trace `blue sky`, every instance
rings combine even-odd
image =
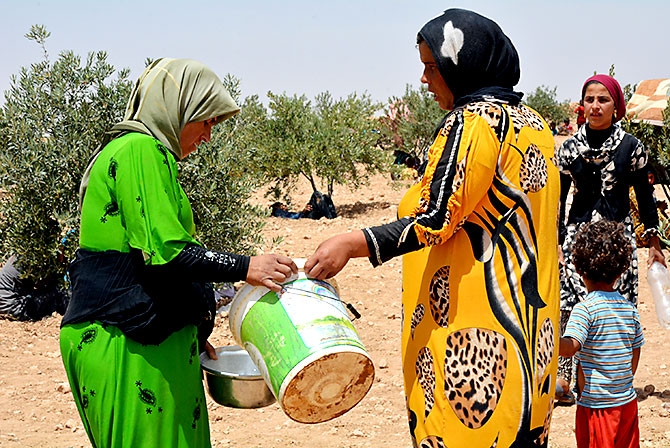
[[[42,58],[40,46],[24,37],[34,23],[43,25],[52,33],[46,45],[53,61],[61,51],[71,50],[83,57],[93,51],[105,50],[115,68],[130,68],[132,80],[141,73],[146,58],[169,57],[187,57],[201,60],[222,76],[229,72],[240,79],[243,96],[258,94],[264,101],[268,92],[306,95],[310,98],[326,90],[337,98],[356,92],[370,94],[374,100],[383,101],[394,95],[401,96],[407,83],[418,87],[421,68],[415,44],[416,33],[424,23],[452,6],[472,9],[495,20],[512,39],[521,57],[522,77],[517,89],[528,93],[541,85],[557,88],[558,100],[578,99],[582,82],[595,71],[606,73],[613,63],[621,85],[636,83],[643,79],[670,77],[670,58],[668,51],[670,4],[667,0],[626,1],[618,0],[509,1],[481,0],[462,1],[358,0],[294,0],[272,1],[253,0],[185,1],[162,0],[0,0],[0,92],[9,89],[11,75]]]

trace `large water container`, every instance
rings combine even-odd
[[[351,409],[367,394],[374,380],[374,365],[349,317],[344,303],[340,300],[336,286],[331,281],[321,281],[307,278],[303,270],[304,260],[298,259],[299,274],[285,283],[282,292],[276,293],[262,286],[244,285],[237,293],[231,304],[229,316],[230,327],[235,340],[247,350],[287,416],[300,423],[321,423],[339,416]]]

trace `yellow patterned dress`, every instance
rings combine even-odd
[[[410,429],[416,447],[546,447],[552,410],[558,353],[559,277],[557,254],[557,219],[559,199],[559,173],[552,161],[554,148],[553,137],[546,124],[535,112],[521,105],[479,102],[457,109],[449,115],[430,150],[428,166],[422,181],[407,192],[399,207],[399,216],[419,217],[431,211],[431,203],[448,196],[443,227],[438,229],[422,226],[419,218],[411,226],[426,248],[403,255],[403,311],[402,356]],[[436,186],[433,178],[441,169],[444,186]]]

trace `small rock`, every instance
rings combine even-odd
[[[356,437],[365,437],[364,433],[361,431],[356,429],[352,431],[351,436]]]
[[[386,369],[389,367],[388,362],[385,358],[382,358],[378,363],[378,365],[377,365],[379,369]]]

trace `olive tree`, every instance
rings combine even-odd
[[[378,133],[378,122],[373,118],[378,106],[366,95],[359,96],[355,93],[335,101],[327,91],[315,97],[315,131],[310,140],[309,148],[311,153],[305,154],[299,162],[302,167],[302,173],[310,182],[314,190],[317,190],[316,178],[324,179],[328,194],[332,197],[334,184],[345,185],[352,189],[365,185],[372,174],[388,172],[390,164],[387,154],[377,149]]]
[[[117,72],[107,61],[107,53],[101,52],[90,53],[84,60],[70,51],[62,52],[54,62],[50,60],[45,43],[50,34],[43,26],[35,25],[25,37],[42,46],[44,59],[21,69],[19,74],[12,77],[0,118],[0,187],[5,193],[0,201],[0,250],[4,258],[10,254],[17,254],[23,275],[36,283],[60,281],[65,271],[63,260],[68,260],[77,246],[78,208],[77,193],[82,174],[90,155],[110,125],[121,118],[131,85],[126,68]],[[69,235],[69,243],[62,249],[60,240]]]
[[[371,175],[389,170],[389,157],[375,146],[378,138],[377,127],[379,123],[373,118],[378,106],[366,95],[351,94],[345,98],[334,100],[328,91],[317,95],[313,103],[304,95],[275,94],[268,92],[269,103],[267,109],[257,101],[249,106],[256,112],[257,120],[245,128],[245,160],[240,161],[248,172],[253,172],[272,184],[270,191],[275,197],[286,196],[301,176],[309,181],[314,191],[324,189],[332,197],[334,184],[345,185],[352,189],[365,185]],[[267,118],[262,119],[263,112]]]

